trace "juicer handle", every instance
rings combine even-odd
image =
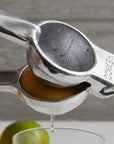
[[[94,45],[93,46],[96,58],[96,62],[92,70],[91,71],[91,83],[92,93],[94,93],[94,95],[99,96],[104,98],[108,98],[109,97],[114,96],[114,54],[113,54],[102,49]]]
[[[0,92],[10,92],[14,93],[16,90],[16,86],[18,82],[18,72],[16,71],[0,71]]]
[[[0,9],[0,36],[4,38],[19,44],[20,45],[22,45],[27,48],[28,45],[27,45],[30,41],[34,40],[32,39],[35,34],[37,34],[38,37],[40,34],[40,28],[36,25],[31,22],[28,21],[24,19],[20,18],[17,17],[7,13]]]

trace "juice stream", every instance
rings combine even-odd
[[[50,120],[51,124],[50,126],[50,130],[53,134],[54,130],[54,114],[51,114],[50,116]]]

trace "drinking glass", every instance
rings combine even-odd
[[[13,137],[12,144],[105,144],[105,139],[101,136],[95,133],[83,130],[71,128],[54,128],[54,131],[53,131],[49,128],[35,128],[26,130],[23,131],[18,133]],[[48,136],[45,135],[47,134]]]

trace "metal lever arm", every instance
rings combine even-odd
[[[0,71],[0,92],[14,92],[16,89],[16,87],[15,87],[18,81],[18,72],[16,71]]]
[[[96,63],[94,67],[91,72],[91,78],[92,78],[90,83],[91,83],[92,88],[92,92],[97,96],[99,96],[104,98],[108,98],[109,97],[114,96],[114,56],[113,54],[106,51],[94,45],[94,49],[96,54]]]
[[[27,42],[31,41],[31,40],[34,35],[34,33],[40,34],[40,28],[31,22],[28,21],[24,19],[19,18],[15,16],[9,14],[5,12],[0,9],[0,36],[4,38],[12,41],[19,44],[25,46],[23,47],[27,47]]]

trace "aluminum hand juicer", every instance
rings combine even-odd
[[[17,43],[27,48],[27,56],[28,64],[34,74],[42,80],[46,82],[51,84],[51,86],[65,87],[69,87],[80,84],[84,82],[89,83],[79,93],[64,99],[56,100],[46,100],[38,99],[34,98],[28,94],[24,91],[20,84],[20,79],[23,72],[27,66],[23,67],[18,70],[14,72],[0,72],[0,91],[7,91],[12,92],[23,97],[24,101],[35,110],[49,114],[53,113],[54,115],[62,114],[69,111],[73,109],[83,102],[89,93],[93,93],[96,97],[97,96],[101,98],[106,98],[114,96],[114,55],[100,48],[94,44],[81,32],[77,29],[67,24],[60,21],[52,20],[43,21],[37,24],[37,25],[24,19],[19,18],[11,15],[1,10],[0,11],[0,36]]]

